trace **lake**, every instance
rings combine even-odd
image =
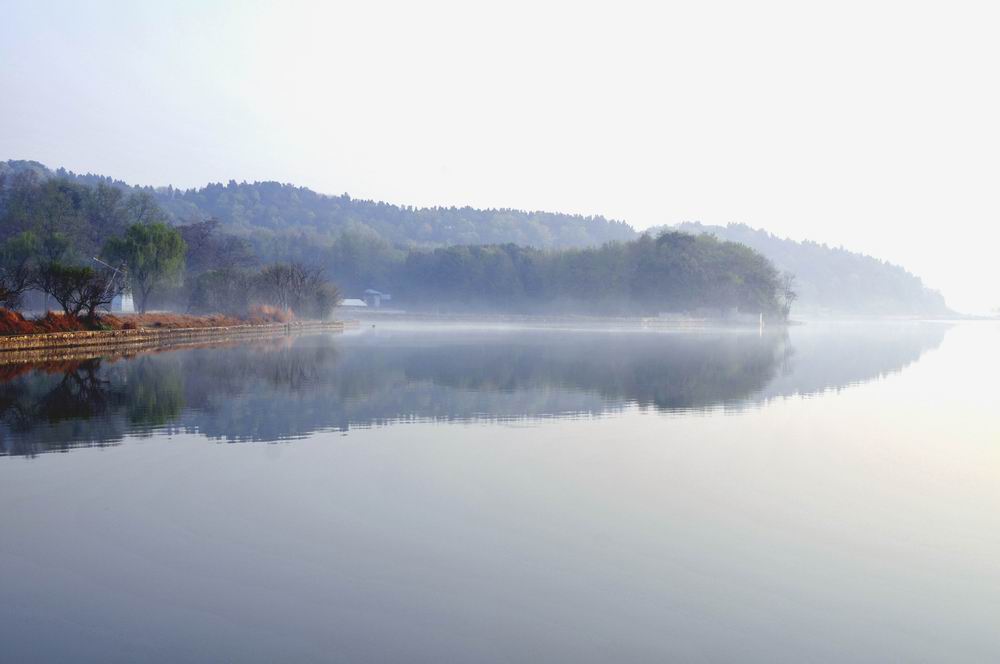
[[[0,366],[0,662],[608,662],[999,661],[1000,657],[1000,397],[1000,325],[927,323],[809,324],[782,330],[666,330],[611,326],[561,327],[382,325],[353,331],[157,352],[127,358],[79,358]]]

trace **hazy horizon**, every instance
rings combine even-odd
[[[987,84],[1000,51],[990,32],[996,15],[990,6],[964,3],[939,13],[899,2],[814,9],[787,2],[749,7],[721,2],[664,10],[621,6],[604,11],[554,4],[475,8],[464,4],[329,6],[298,3],[179,2],[140,6],[8,3],[0,30],[0,77],[7,103],[0,107],[0,159],[25,159],[153,186],[197,187],[213,181],[274,180],[403,205],[499,207],[600,215],[626,221],[638,229],[690,220],[710,224],[743,223],[785,237],[842,246],[901,265],[941,292],[954,309],[980,313],[1000,304],[1000,269],[993,257],[1000,200],[992,193],[998,174],[1000,96]]]

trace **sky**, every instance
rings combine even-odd
[[[36,159],[51,167],[108,175],[137,184],[197,187],[209,182],[279,180],[325,192],[413,205],[467,205],[596,214],[627,221],[637,228],[690,221],[717,224],[740,222],[783,236],[842,246],[903,265],[963,312],[985,312],[1000,305],[1000,194],[1000,88],[997,84],[1000,6],[987,2],[690,2],[686,3],[414,2],[77,2],[2,0],[0,4],[0,159]]]

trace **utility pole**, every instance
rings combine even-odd
[[[112,276],[109,280],[104,292],[105,297],[114,288],[120,274],[123,276],[121,290],[123,295],[127,285],[123,277],[127,272],[127,266],[123,263],[120,268],[112,266],[96,257],[91,257],[94,261],[112,270]]]

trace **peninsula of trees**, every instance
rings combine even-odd
[[[730,224],[726,226],[713,226],[696,223],[684,223],[671,227],[662,227],[651,231],[672,230],[695,234],[709,234],[721,240],[737,242],[752,248],[770,259],[779,271],[794,275],[794,289],[798,295],[796,311],[802,314],[926,316],[954,316],[941,294],[926,287],[920,279],[899,266],[859,253],[808,241],[800,242],[775,236],[763,230],[755,229],[743,224]]]

